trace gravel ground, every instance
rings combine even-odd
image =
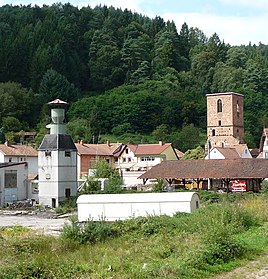
[[[53,235],[58,236],[60,233],[64,224],[66,223],[70,223],[68,214],[59,216],[49,213],[42,213],[36,214],[35,212],[13,211],[2,211],[0,214],[0,226],[13,226],[18,225],[30,228],[37,231],[37,233],[48,235]]]

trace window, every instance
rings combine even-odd
[[[5,188],[16,188],[17,186],[17,171],[15,170],[7,170],[9,171],[5,171]]]
[[[128,154],[128,148],[126,148],[125,153]]]
[[[9,158],[9,162],[12,162],[12,158]]]
[[[51,156],[51,151],[45,151],[45,155],[46,157]]]
[[[71,196],[71,189],[70,188],[66,188],[65,191],[65,197],[68,198]]]
[[[219,126],[221,126],[221,120],[219,120],[218,123]]]
[[[153,161],[156,159],[153,157],[147,156],[149,157],[141,157],[141,161]]]
[[[131,158],[129,156],[128,161],[129,162],[131,162]]]
[[[122,160],[123,160],[123,164],[124,163],[126,162],[126,158],[124,156]]]
[[[213,129],[212,132],[212,136],[215,136],[215,129]]]
[[[217,102],[217,110],[218,114],[220,112],[222,112],[222,101],[219,99]]]
[[[71,157],[71,152],[69,151],[65,151],[65,157]]]

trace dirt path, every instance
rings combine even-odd
[[[213,279],[268,279],[268,254],[266,254],[261,256],[257,259],[246,264],[246,266],[241,267],[237,268],[230,272],[213,277]]]
[[[12,214],[10,213],[1,213],[0,216],[0,227],[3,226],[13,226],[18,225],[30,228],[36,230],[38,233],[48,235],[55,235],[55,236],[59,235],[65,223],[70,223],[68,215],[63,216],[55,218],[55,216],[52,217],[54,218],[50,218],[49,215],[45,216],[35,215],[28,215],[18,212],[13,212]]]

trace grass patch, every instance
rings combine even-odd
[[[16,234],[9,233],[7,229],[1,229],[2,238],[1,243],[4,248],[0,252],[0,278],[124,278],[194,278],[209,278],[213,275],[228,271],[261,254],[268,250],[267,200],[261,195],[250,195],[230,200],[223,198],[217,203],[208,203],[199,210],[191,214],[179,213],[173,217],[165,216],[150,216],[112,223],[102,222],[89,222],[85,225],[81,225],[73,218],[71,224],[64,227],[61,238],[38,236],[25,237],[25,231],[21,228],[15,228]],[[9,237],[4,236],[5,230]]]

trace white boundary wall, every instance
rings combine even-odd
[[[114,194],[82,195],[77,198],[78,214],[78,218],[79,222],[85,222],[89,220],[97,221],[104,220],[108,221],[123,220],[140,216],[157,215],[167,215],[171,216],[178,212],[185,212],[190,213],[200,207],[200,199],[198,194],[194,192],[175,192],[171,193],[151,193],[129,194]]]

